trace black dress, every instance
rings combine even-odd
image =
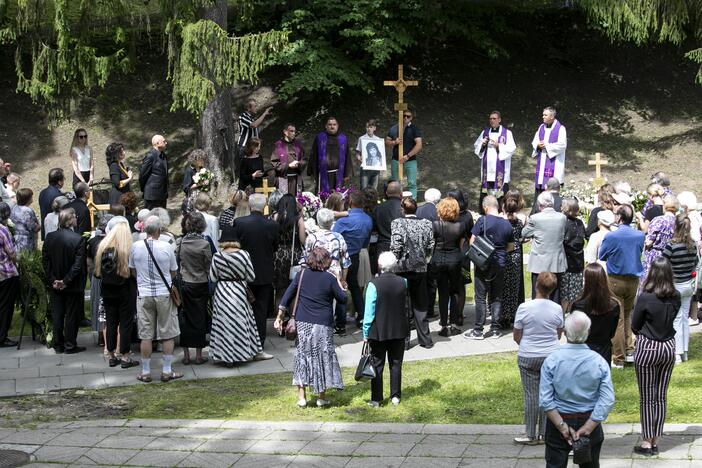
[[[519,305],[525,302],[524,280],[523,269],[522,232],[524,224],[519,218],[515,217],[509,221],[512,227],[515,244],[515,249],[511,252],[507,253],[505,267],[505,277],[502,304],[501,324],[502,329],[507,329],[512,328],[516,312]]]
[[[122,195],[130,191],[130,183],[128,182],[120,187],[120,182],[128,178],[128,169],[124,166],[122,162],[114,162],[110,164],[109,169],[110,178],[112,185],[109,201],[110,205],[114,205],[119,204],[119,201]]]
[[[252,174],[259,170],[263,172],[263,159],[260,155],[255,157],[247,157],[242,160],[240,170],[239,189],[244,190],[247,186],[251,186],[254,189],[263,187],[263,177],[253,179]]]

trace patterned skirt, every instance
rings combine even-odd
[[[293,386],[309,386],[314,394],[318,394],[332,388],[343,390],[342,374],[335,350],[333,338],[333,327],[297,321],[297,327],[298,337],[296,341],[296,347],[294,355]]]
[[[562,274],[561,287],[561,299],[572,302],[577,300],[583,292],[583,272],[566,272]]]

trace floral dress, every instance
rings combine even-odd
[[[14,236],[16,247],[18,253],[25,250],[30,252],[36,250],[37,246],[37,233],[36,229],[40,224],[34,212],[30,207],[26,206],[15,205],[12,209],[11,214],[11,219],[15,227],[15,232]]]
[[[649,225],[648,232],[645,239],[647,244],[653,241],[653,245],[644,247],[644,259],[643,266],[644,270],[640,279],[641,285],[644,282],[651,264],[655,259],[662,255],[663,250],[668,242],[673,238],[674,230],[675,216],[671,213],[665,213],[664,215],[654,218]]]

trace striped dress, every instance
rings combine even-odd
[[[243,250],[238,250],[231,252],[218,252],[213,256],[209,274],[210,281],[216,282],[216,286],[213,301],[213,314],[209,353],[215,362],[233,363],[249,361],[258,353],[262,351],[260,340],[251,306],[247,300],[245,291],[246,283],[255,280],[254,272],[249,253]]]

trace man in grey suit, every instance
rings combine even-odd
[[[532,300],[535,296],[535,287],[538,274],[542,272],[550,272],[556,274],[559,283],[549,299],[560,304],[560,288],[561,274],[567,270],[567,261],[563,245],[566,222],[566,216],[554,210],[554,196],[549,192],[542,192],[537,199],[540,212],[530,217],[522,232],[522,238],[527,239],[533,239],[528,265],[528,269],[532,276]]]

